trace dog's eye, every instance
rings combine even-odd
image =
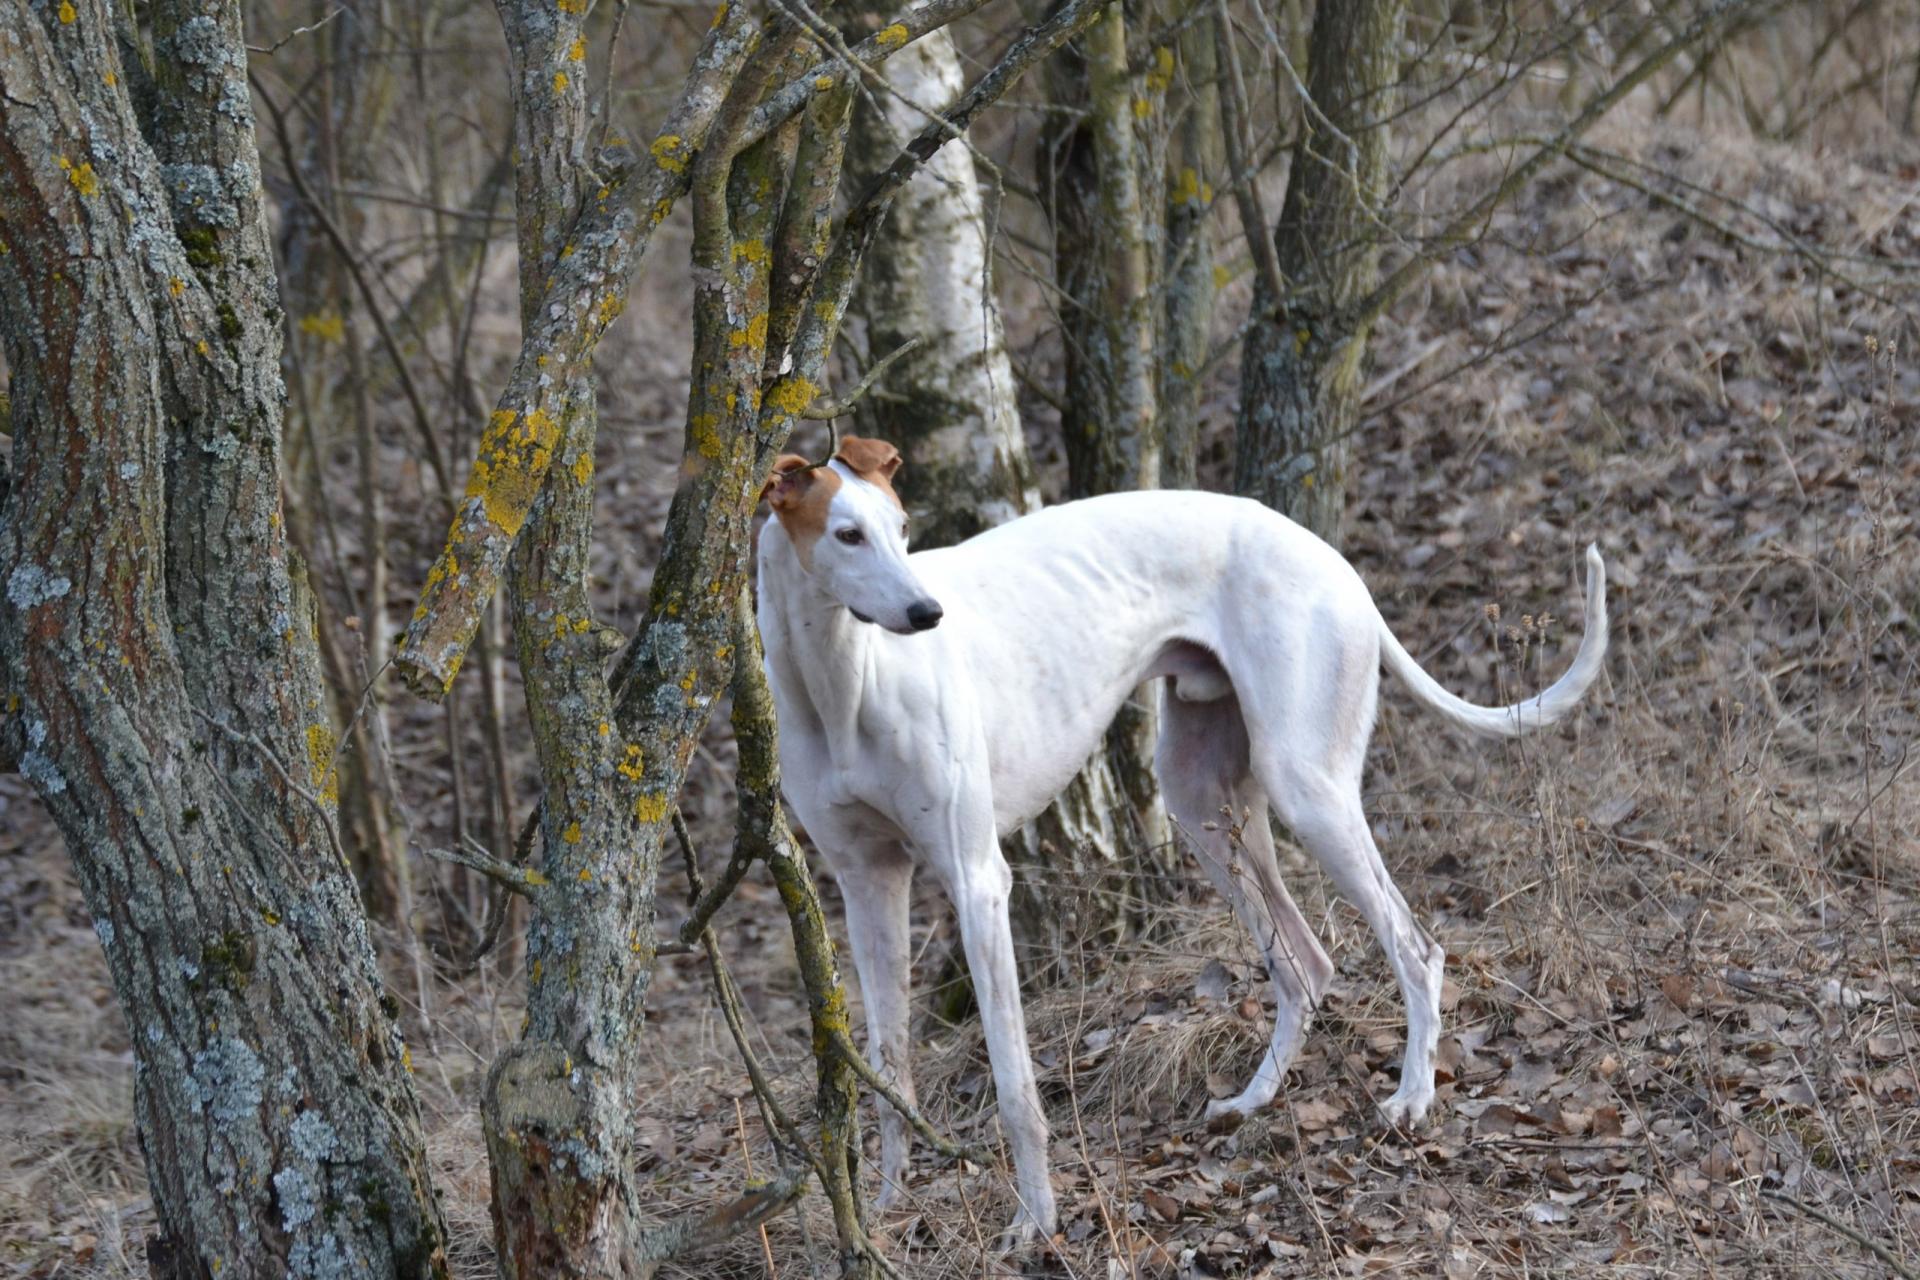
[[[835,535],[839,541],[846,545],[853,546],[861,545],[864,541],[864,534],[859,528],[849,527],[837,531]]]
[[[901,537],[904,542],[908,537],[908,526],[904,522],[901,528]]]

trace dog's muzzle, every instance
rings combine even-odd
[[[907,609],[907,620],[914,631],[922,631],[931,630],[939,624],[944,615],[944,611],[937,601],[926,599],[914,603]]]

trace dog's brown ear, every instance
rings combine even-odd
[[[903,460],[896,447],[886,441],[844,434],[840,439],[836,456],[847,463],[857,474],[870,479],[877,476],[881,480],[890,481],[901,465]]]
[[[801,500],[816,477],[816,470],[808,459],[796,454],[785,454],[778,458],[761,496],[777,510],[791,506]]]

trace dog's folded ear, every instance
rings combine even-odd
[[[784,454],[776,460],[771,474],[762,491],[761,498],[770,502],[777,510],[798,501],[814,480],[816,469],[808,459],[796,454]]]
[[[902,458],[896,446],[881,440],[844,434],[840,439],[836,456],[863,478],[871,479],[876,476],[882,480],[890,480],[901,466]]]

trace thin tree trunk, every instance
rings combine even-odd
[[[149,100],[115,52],[113,10],[101,0],[49,8],[5,0],[0,15],[0,328],[13,381],[14,476],[1,553],[0,655],[16,710],[7,727],[22,768],[64,833],[133,1036],[136,1114],[162,1235],[149,1246],[150,1267],[161,1276],[445,1275],[444,1229],[430,1189],[417,1109],[393,1003],[382,991],[353,881],[334,833],[333,758],[306,582],[290,565],[278,495],[282,404],[278,307],[260,190],[238,9],[158,2],[149,8],[159,77]],[[133,101],[152,102],[151,130],[143,138]]]
[[[1287,295],[1279,298],[1264,276],[1256,284],[1253,319],[1243,351],[1235,475],[1235,491],[1261,500],[1337,545],[1369,324],[1352,324],[1346,313],[1376,286],[1383,231],[1379,206],[1388,176],[1388,125],[1397,96],[1402,0],[1354,0],[1316,8],[1309,49],[1308,86],[1311,102],[1303,113],[1285,203],[1272,239]]]
[[[1179,79],[1186,91],[1169,170],[1165,278],[1165,314],[1160,365],[1160,417],[1163,428],[1162,483],[1169,488],[1195,488],[1203,374],[1211,345],[1213,313],[1218,289],[1210,225],[1215,188],[1225,172],[1215,39],[1211,19],[1203,19],[1180,36]]]
[[[509,603],[544,790],[541,825],[543,883],[527,945],[528,1011],[523,1035],[496,1058],[485,1083],[481,1117],[490,1160],[495,1253],[502,1277],[622,1276],[632,1242],[638,1194],[630,1175],[628,1115],[653,963],[653,898],[659,843],[635,810],[640,754],[613,731],[613,697],[602,673],[606,651],[592,622],[587,590],[597,418],[593,375],[583,367],[539,404],[495,413],[489,436],[549,438],[556,459],[514,548],[507,579]],[[522,0],[498,0],[510,54],[523,325],[529,330],[585,186],[586,96],[582,5],[555,10]]]
[[[1063,57],[1050,68],[1054,101],[1088,103],[1086,119],[1056,134],[1042,150],[1042,180],[1053,225],[1057,282],[1065,295],[1066,393],[1062,425],[1069,468],[1069,492],[1074,498],[1159,485],[1162,451],[1154,370],[1156,347],[1156,270],[1141,193],[1141,149],[1135,136],[1135,97],[1129,72],[1124,7],[1116,4],[1104,13],[1081,43],[1082,62]],[[1108,735],[1107,756],[1113,777],[1129,803],[1133,836],[1146,869],[1158,864],[1172,834],[1153,771],[1157,690],[1144,686],[1117,718]]]

